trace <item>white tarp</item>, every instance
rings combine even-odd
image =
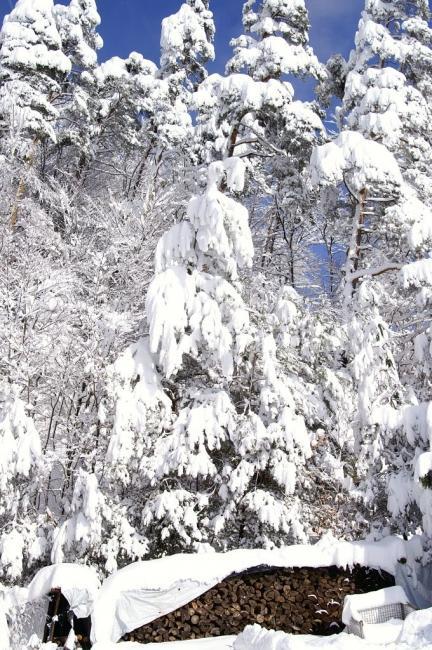
[[[120,592],[115,599],[102,597],[97,603],[92,618],[92,640],[103,641],[113,640],[117,641],[126,633],[137,629],[164,615],[179,608],[194,600],[218,582],[205,584],[187,581],[177,584],[174,588],[164,591],[139,588]]]
[[[78,618],[84,618],[90,616],[99,590],[100,584],[96,571],[93,568],[82,565],[63,563],[65,564],[57,564],[43,568],[36,575],[31,582],[27,590],[27,602],[33,602],[47,595],[52,589],[60,588],[63,594],[69,603],[70,607]]]

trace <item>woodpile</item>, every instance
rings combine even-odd
[[[232,576],[187,605],[125,636],[123,640],[147,643],[193,639],[241,633],[246,625],[257,623],[266,628],[297,634],[308,634],[327,635],[342,631],[341,614],[345,595],[370,591],[393,585],[393,579],[387,574],[358,567],[351,572],[331,567],[327,568],[275,569]]]

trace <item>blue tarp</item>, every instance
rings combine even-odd
[[[395,580],[397,586],[402,586],[411,604],[418,609],[426,609],[432,607],[432,564],[424,566],[419,562],[415,562],[414,567],[406,563],[398,563],[395,574]]]

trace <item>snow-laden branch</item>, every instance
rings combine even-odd
[[[364,277],[376,277],[388,272],[401,270],[404,266],[402,264],[394,263],[386,264],[381,266],[365,269],[360,270],[349,274],[349,280],[354,281]]]

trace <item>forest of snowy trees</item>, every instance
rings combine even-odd
[[[154,63],[139,53],[98,63],[100,19],[95,0],[71,0],[65,5],[49,0],[17,0],[0,32],[0,579],[3,584],[19,584],[46,563],[67,561],[91,563],[105,575],[133,560],[178,552],[270,547],[317,540],[327,532],[348,539],[423,532],[425,549],[432,535],[432,45],[428,0],[366,0],[349,59],[336,54],[326,63],[318,60],[310,43],[307,0],[247,0],[243,7],[243,33],[233,40],[225,74],[207,74],[207,64],[215,58],[212,0],[188,0],[162,22],[160,62]],[[313,102],[296,98],[296,79],[309,80],[315,88]]]

